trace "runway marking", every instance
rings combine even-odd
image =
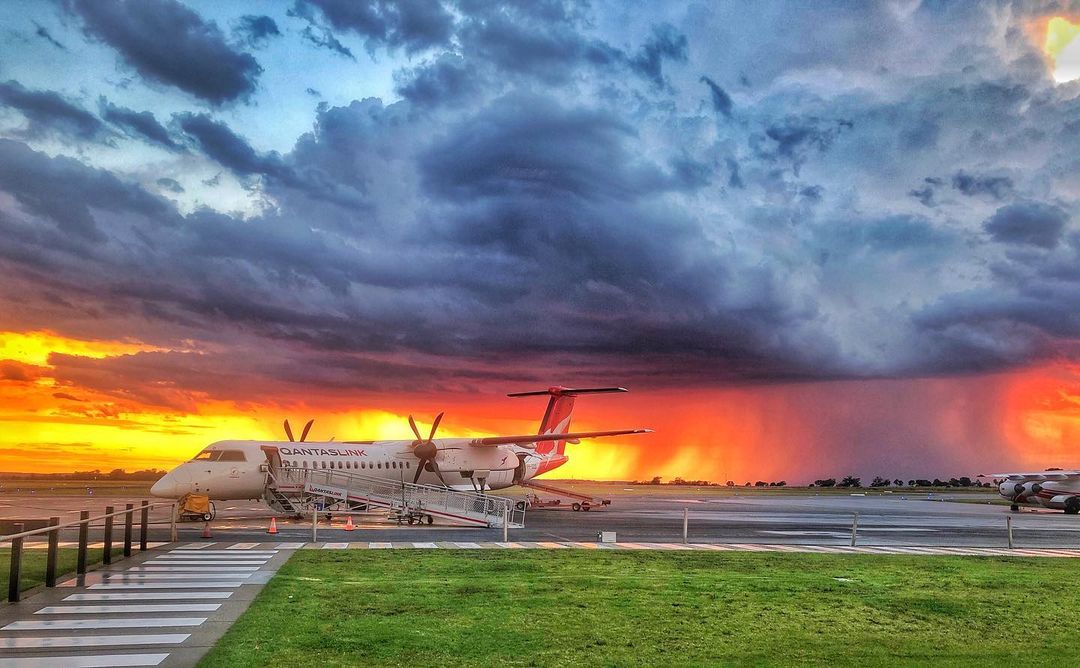
[[[257,547],[260,543],[238,543],[225,549],[232,550],[250,550]]]
[[[43,668],[61,666],[76,668],[93,668],[143,666],[156,666],[169,656],[166,652],[159,654],[128,654],[106,655],[82,655],[16,658],[6,659],[0,659],[0,668]]]
[[[223,561],[215,560],[206,560],[195,562],[188,560],[174,560],[163,558],[146,561],[146,565],[176,566],[187,565],[209,567],[246,566],[261,566],[267,563],[265,560],[261,561],[233,561],[227,560]]]
[[[150,565],[127,568],[125,572],[185,572],[192,573],[212,571],[213,572],[253,572],[259,570],[259,566],[217,566],[203,565],[181,566],[164,566]]]
[[[322,549],[347,549],[350,545],[347,543],[342,543],[325,543],[322,547]]]
[[[393,544],[389,542],[373,542],[369,544],[369,548],[376,549],[384,549],[393,548]]]
[[[414,548],[433,549],[437,549],[437,544],[433,542],[413,542],[412,545]]]
[[[224,591],[214,592],[194,592],[163,592],[141,593],[106,593],[102,594],[88,593],[73,594],[64,598],[63,602],[114,601],[171,600],[228,599],[233,592]]]
[[[208,543],[189,543],[181,547],[178,549],[195,550],[199,550],[207,548],[218,543],[210,542]]]
[[[294,550],[303,548],[307,544],[303,542],[287,542],[285,543],[276,544],[280,550]]]
[[[538,542],[537,545],[541,547],[552,549],[557,549],[566,548],[567,546],[563,544],[554,542]]]
[[[455,542],[454,545],[459,548],[464,549],[479,549],[480,545],[474,542]]]
[[[77,647],[106,646],[179,644],[189,638],[191,634],[131,634],[127,635],[21,637],[0,639],[0,649],[43,649]]]
[[[248,578],[252,574],[246,573],[137,573],[116,572],[112,573],[102,573],[103,581],[144,581],[167,580],[197,580],[204,579],[208,580],[223,579],[239,580]]]
[[[218,610],[221,604],[217,603],[208,603],[204,604],[141,604],[119,605],[86,605],[48,606],[38,610],[34,614],[113,614],[136,613],[187,612],[212,612]]]

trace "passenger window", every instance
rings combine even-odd
[[[382,462],[378,462],[377,464],[377,468],[381,469],[382,467]]]

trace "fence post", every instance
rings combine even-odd
[[[317,508],[315,508],[313,503],[312,516],[312,541],[313,543],[317,542],[317,519],[318,513]]]
[[[58,547],[59,529],[52,529],[48,535],[48,548],[45,581],[46,587],[55,587],[56,583],[56,572],[58,553]],[[60,523],[61,517],[55,516],[50,518],[50,526],[57,527]]]
[[[170,542],[177,542],[178,538],[177,525],[178,506],[180,505],[176,501],[171,508],[170,537]]]
[[[78,548],[77,564],[76,571],[78,576],[84,576],[86,572],[87,562],[87,550],[90,510],[84,510],[80,512],[80,518]]]
[[[148,542],[148,524],[149,502],[144,499],[141,503],[140,530],[140,551],[146,551]]]
[[[133,506],[133,504],[129,503],[125,505],[126,512],[125,514],[123,556],[125,557],[130,557],[132,552]]]
[[[856,546],[857,537],[858,521],[859,513],[855,512],[853,516],[853,520],[851,532],[851,537],[850,544],[852,548]]]
[[[504,505],[503,510],[503,541],[504,543],[508,542],[508,534],[509,512],[509,505]]]
[[[685,545],[688,541],[688,508],[684,507],[683,520],[683,527],[682,536],[683,542]]]
[[[106,513],[103,540],[103,556],[102,561],[103,565],[107,565],[111,564],[113,518],[112,514],[114,511],[114,506],[106,506]]]
[[[21,564],[23,544],[23,538],[19,537],[11,540],[11,549],[9,573],[9,581],[8,602],[18,602],[21,597],[20,587],[21,575]],[[13,523],[13,529],[14,533],[20,533],[24,531],[24,523]]]
[[[1014,548],[1013,530],[1012,525],[1012,516],[1007,514],[1006,519],[1007,528],[1008,546],[1009,550]]]

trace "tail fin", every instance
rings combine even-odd
[[[538,434],[562,433],[569,432],[572,412],[576,396],[581,394],[600,393],[626,392],[626,388],[616,387],[590,388],[569,388],[558,386],[554,386],[544,390],[513,393],[508,394],[507,397],[549,396],[550,398],[539,428]],[[537,443],[535,452],[542,456],[563,455],[566,441],[545,441]]]

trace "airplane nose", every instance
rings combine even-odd
[[[168,473],[153,484],[150,490],[150,494],[155,497],[171,498],[176,499],[179,495],[177,492],[177,483],[172,473]]]

